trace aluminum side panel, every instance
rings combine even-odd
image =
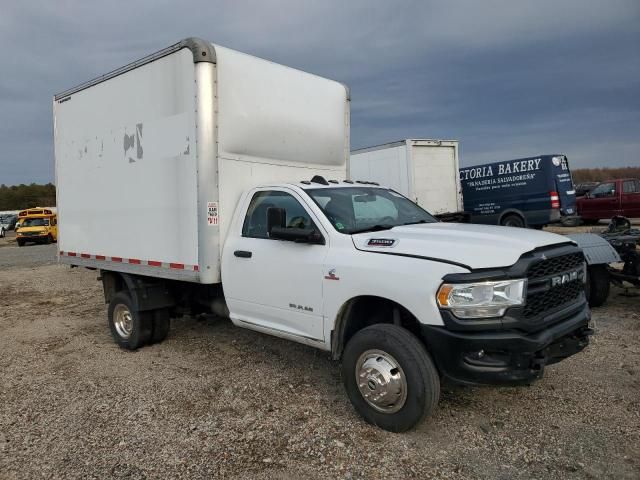
[[[54,103],[56,171],[59,219],[59,248],[64,251],[91,252],[102,255],[132,258],[146,258],[161,261],[198,265],[196,132],[195,105],[195,72],[191,51],[184,49],[58,101]]]

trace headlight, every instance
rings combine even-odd
[[[438,305],[442,308],[450,309],[457,318],[475,318],[498,317],[503,315],[508,307],[523,305],[526,279],[513,280],[457,284],[443,284],[440,288],[437,295]]]

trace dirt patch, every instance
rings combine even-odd
[[[408,434],[392,434],[367,425],[355,414],[343,391],[338,366],[321,351],[231,326],[229,322],[210,317],[173,320],[171,334],[165,342],[133,352],[120,350],[110,338],[97,272],[48,264],[36,268],[10,268],[0,273],[0,478],[365,478],[639,478],[640,472],[640,300],[614,289],[607,306],[594,310],[597,334],[591,346],[582,353],[546,370],[545,378],[528,388],[469,388],[445,386],[436,415]]]

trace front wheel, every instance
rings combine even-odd
[[[25,243],[24,242],[23,240],[17,240],[17,243],[19,247],[23,247]]]
[[[388,324],[375,324],[356,333],[349,341],[344,352],[342,364],[342,376],[346,391],[355,409],[367,422],[393,432],[404,432],[419,424],[427,415],[431,414],[438,402],[440,393],[440,381],[438,373],[430,357],[422,343],[409,331],[399,326]]]
[[[170,319],[169,310],[165,308],[161,309],[153,311],[153,318],[152,333],[150,343],[159,343],[163,341],[167,336],[169,332],[170,328]]]

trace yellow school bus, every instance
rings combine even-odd
[[[16,225],[16,235],[18,246],[22,248],[27,242],[42,243],[47,243],[56,242],[58,233],[57,224],[57,215],[52,209],[37,207],[20,211],[18,215],[18,222]]]

